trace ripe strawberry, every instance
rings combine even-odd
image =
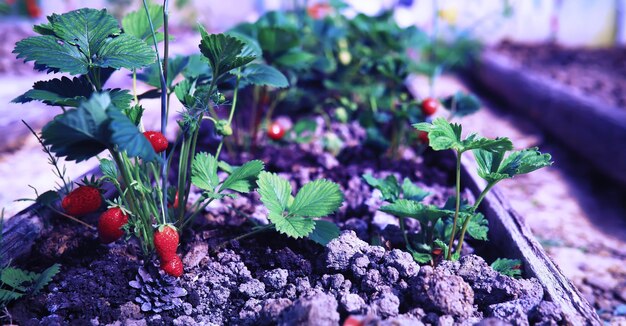
[[[101,214],[98,224],[98,231],[99,237],[101,242],[106,244],[111,243],[117,240],[123,236],[124,232],[121,228],[128,222],[128,215],[119,207],[113,207],[108,209],[108,210]]]
[[[435,248],[432,250],[432,254],[435,256],[438,256],[442,254],[442,249],[440,248]]]
[[[434,114],[439,106],[439,102],[435,99],[431,98],[426,98],[428,99],[423,100],[421,104],[421,109],[422,113],[426,116],[430,116]]]
[[[169,225],[165,225],[160,227],[154,234],[154,244],[158,255],[162,261],[168,261],[172,259],[176,256],[176,252],[179,242],[179,236],[177,230],[173,226]]]
[[[85,186],[80,186],[72,191],[62,199],[62,208],[70,215],[76,216],[88,214],[97,211],[102,204],[102,198],[98,188],[84,185]]]
[[[160,153],[166,150],[168,146],[168,142],[164,135],[162,133],[155,131],[147,131],[143,133],[146,138],[148,139],[156,153]]]
[[[364,324],[364,322],[360,319],[354,316],[348,316],[345,321],[344,320],[343,326],[363,326]]]
[[[161,269],[166,273],[171,276],[176,277],[181,277],[184,271],[182,261],[179,256],[176,255],[169,260],[165,261],[161,260]]]
[[[424,131],[419,131],[418,136],[420,142],[426,145],[430,144],[429,143],[428,133]]]
[[[273,122],[269,127],[267,133],[269,138],[276,141],[282,139],[285,134],[285,130],[279,123],[275,122]]]

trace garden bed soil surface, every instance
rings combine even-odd
[[[528,44],[517,44],[504,41],[495,48],[496,52],[505,55],[527,69],[531,71],[553,79],[563,84],[573,87],[583,94],[596,98],[612,106],[626,110],[626,65],[626,49],[617,47],[602,49],[566,48],[553,44],[532,45]]]
[[[433,194],[425,200],[440,205],[453,193],[451,176],[454,163],[453,157],[428,151],[423,159],[410,155],[398,161],[385,160],[380,154],[358,146],[346,149],[335,159],[314,143],[309,145],[270,146],[263,148],[257,157],[266,162],[266,169],[288,177],[296,190],[312,179],[327,178],[340,184],[346,200],[339,213],[331,217],[344,232],[325,247],[306,240],[293,240],[276,233],[263,233],[222,246],[225,242],[250,230],[244,215],[266,222],[266,212],[255,194],[232,199],[228,198],[209,206],[205,216],[192,231],[183,234],[180,252],[184,254],[185,274],[178,280],[163,276],[153,265],[157,262],[141,260],[138,246],[121,242],[108,246],[101,245],[95,235],[62,219],[52,220],[29,256],[16,264],[30,268],[43,268],[55,262],[62,263],[62,270],[41,294],[19,301],[8,308],[13,321],[23,325],[89,324],[182,325],[234,324],[239,325],[277,324],[284,325],[337,325],[351,315],[359,316],[368,325],[470,324],[478,323],[496,325],[506,321],[516,325],[538,324],[551,325],[562,323],[562,316],[557,306],[544,298],[544,289],[536,279],[514,279],[495,272],[482,258],[467,251],[459,262],[442,262],[436,267],[416,265],[409,253],[400,250],[402,238],[395,218],[375,211],[383,203],[360,176],[368,171],[378,177],[390,174],[409,178]],[[362,129],[344,126],[342,132],[363,137]],[[378,239],[381,246],[370,245],[371,239]],[[415,231],[418,225],[410,224],[409,229]],[[90,216],[90,222],[96,223],[96,216]]]

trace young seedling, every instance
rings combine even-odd
[[[271,223],[258,227],[250,233],[239,237],[239,239],[261,232],[269,230],[274,230],[289,237],[297,239],[306,237],[315,242],[325,245],[340,234],[339,228],[332,222],[320,219],[336,212],[343,202],[343,194],[337,184],[323,179],[310,182],[304,185],[297,193],[295,198],[292,194],[292,188],[288,180],[280,177],[276,174],[264,171],[260,173],[257,183],[261,200],[269,212],[268,218]]]
[[[507,138],[490,139],[481,137],[472,133],[463,139],[461,125],[448,122],[443,118],[437,118],[431,123],[424,123],[414,124],[415,129],[429,133],[429,146],[434,150],[453,150],[456,154],[456,182],[455,205],[452,229],[449,241],[447,259],[452,259],[454,242],[456,238],[457,227],[460,214],[465,215],[460,233],[459,242],[453,254],[458,258],[462,248],[465,235],[471,222],[476,216],[476,210],[488,192],[497,182],[521,174],[529,173],[538,169],[552,164],[550,154],[542,154],[535,148],[518,151],[513,151],[505,158],[506,153],[514,149],[511,141]],[[470,150],[474,152],[478,163],[478,174],[487,181],[487,185],[473,205],[461,210],[461,184],[460,175],[462,154]]]

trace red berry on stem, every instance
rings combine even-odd
[[[121,208],[117,207],[113,207],[108,209],[108,210],[101,214],[98,224],[98,231],[99,237],[101,242],[106,244],[111,243],[117,240],[123,236],[124,232],[121,228],[128,222],[128,215],[125,214]]]
[[[162,133],[155,131],[147,131],[143,133],[144,135],[148,140],[151,144],[156,153],[160,153],[166,150],[168,146],[168,142],[164,135]]]
[[[170,259],[171,260],[165,261],[161,260],[161,268],[163,271],[169,275],[175,277],[181,277],[184,271],[182,261],[179,256],[175,256]]]
[[[275,122],[273,122],[269,127],[267,133],[269,138],[276,141],[282,139],[285,134],[285,130],[279,123]]]
[[[428,145],[429,143],[428,133],[424,131],[419,131],[418,136],[420,142],[424,144]]]
[[[421,104],[421,109],[422,113],[426,116],[430,116],[434,114],[439,106],[439,102],[435,99],[431,98],[426,98],[428,99],[423,100]]]
[[[154,243],[156,251],[162,261],[168,261],[172,259],[176,256],[176,252],[179,242],[179,236],[177,230],[173,227],[169,225],[166,225],[159,228],[154,234]]]
[[[79,186],[63,198],[61,205],[67,214],[75,216],[84,215],[97,211],[102,204],[102,198],[100,192],[97,188],[90,186]]]

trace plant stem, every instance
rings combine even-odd
[[[412,250],[412,248],[409,242],[405,227],[405,218],[403,217],[399,217],[399,222],[402,234],[403,234],[404,239],[407,250]]]
[[[462,228],[460,236],[459,243],[456,249],[456,253],[460,253],[461,252],[464,241],[464,237],[470,221],[473,217],[475,215],[472,215],[467,218],[464,222]],[[489,183],[479,196],[474,206],[472,208],[474,212],[478,207],[485,196],[495,184],[496,183]]]
[[[450,238],[449,247],[447,258],[447,261],[451,259],[456,231],[458,220],[459,213],[460,209],[460,189],[461,187],[460,182],[461,162],[461,158],[462,152],[457,151],[456,164],[456,199],[455,212],[453,221],[453,225]]]
[[[91,225],[72,216],[62,212],[56,209],[50,205],[46,205],[47,208],[60,215],[70,219],[75,222],[79,223],[87,227],[92,230],[96,230],[96,227],[95,227]]]
[[[167,124],[167,90],[166,77],[158,49],[158,44],[154,27],[148,7],[147,0],[143,0],[143,4],[151,30],[156,55],[161,87],[161,133],[165,135]],[[162,199],[165,203],[167,200],[167,167],[165,163],[166,159],[165,150],[161,155],[163,163],[162,170]],[[168,0],[164,0],[164,6],[163,10],[164,14],[164,21],[165,25],[164,30],[164,36],[165,48],[168,49],[168,37],[169,39],[167,24],[168,9],[167,11]],[[167,57],[167,51],[164,56]]]
[[[257,229],[229,240],[222,243],[215,248],[214,251],[216,251],[222,248],[228,244],[234,241],[239,241],[257,234],[270,230],[274,228],[274,225],[275,224],[271,223],[257,228]]]

